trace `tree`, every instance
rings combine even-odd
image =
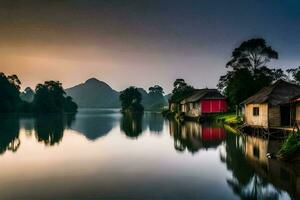
[[[10,112],[14,112],[18,111],[19,104],[21,103],[21,100],[19,96],[20,92],[20,86],[21,82],[20,81],[16,75],[7,76],[3,73],[0,73],[0,111],[1,113],[6,112],[4,113]]]
[[[164,93],[163,89],[162,87],[158,85],[153,85],[155,86],[149,87],[149,93],[146,100],[145,98],[143,102],[145,107],[146,108],[150,110],[162,110],[163,108],[166,104],[167,103],[163,95]]]
[[[187,96],[193,93],[194,89],[194,88],[186,83],[184,79],[176,79],[173,84],[174,89],[173,87],[171,98],[172,101],[180,101]]]
[[[272,47],[267,45],[265,40],[261,38],[255,38],[242,42],[240,46],[233,51],[232,54],[231,58],[226,65],[227,67],[231,67],[234,69],[248,68],[251,72],[253,72],[257,69],[264,66],[272,59],[278,59],[278,54],[274,49],[273,51]]]
[[[273,81],[281,79],[287,79],[286,75],[283,70],[279,69],[270,69],[265,65],[272,59],[278,59],[278,54],[272,47],[267,45],[264,39],[258,38],[256,39],[251,39],[244,42],[237,48],[232,52],[232,55],[226,66],[231,68],[226,75],[221,76],[219,80],[218,87],[225,95],[228,99],[230,108],[233,109],[237,105],[238,105],[244,100],[254,94],[261,89],[266,86],[270,85]]]
[[[164,93],[164,92],[162,87],[158,85],[154,85],[153,87],[149,87],[149,93],[152,94],[158,94],[163,95]]]
[[[296,68],[291,68],[286,70],[286,71],[288,74],[291,80],[292,81],[298,83],[296,84],[300,84],[300,66]]]
[[[127,111],[140,112],[144,110],[143,106],[141,105],[142,97],[141,93],[138,90],[138,88],[131,86],[131,87],[124,89],[126,90],[121,91],[119,98],[120,99],[123,112]]]
[[[64,91],[61,83],[57,81],[47,81],[43,84],[39,84],[36,86],[35,93],[34,101],[33,103],[35,111],[39,113],[62,113],[67,112],[74,113],[77,111],[77,107],[76,103],[73,102],[71,97],[66,97],[66,95],[65,91]]]

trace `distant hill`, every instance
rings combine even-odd
[[[104,82],[94,78],[90,78],[86,82],[65,90],[67,94],[68,95],[72,97],[74,101],[78,104],[79,107],[86,108],[113,108],[120,107],[119,99],[119,93],[111,88],[109,85]]]
[[[67,94],[72,97],[79,107],[84,108],[120,108],[119,96],[119,92],[113,89],[107,84],[104,82],[94,78],[90,78],[86,82],[65,90]],[[138,90],[142,95],[142,104],[146,110],[159,110],[164,106],[168,104],[164,96],[154,95],[147,93],[147,91],[142,88],[138,88]]]

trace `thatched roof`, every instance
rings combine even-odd
[[[242,102],[242,104],[253,104],[268,103],[272,105],[276,105],[288,103],[292,98],[298,95],[300,95],[300,86],[281,80],[279,80],[273,84],[262,89],[254,95]]]
[[[195,90],[195,92],[190,96],[184,99],[180,102],[182,104],[194,102],[199,101],[201,99],[224,99],[226,98],[222,95],[220,93],[217,89],[210,89],[206,88],[204,89],[199,89]]]

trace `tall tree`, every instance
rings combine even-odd
[[[285,80],[286,76],[282,69],[270,69],[265,65],[273,59],[278,59],[278,54],[272,47],[267,45],[265,40],[261,38],[254,38],[241,43],[239,47],[233,50],[232,55],[230,59],[226,65],[227,68],[231,68],[226,75],[221,76],[219,80],[218,87],[227,97],[229,101],[230,109],[234,108],[244,100],[258,91],[262,88],[269,85],[272,81],[284,78]]]
[[[167,103],[163,95],[164,93],[164,92],[162,87],[158,85],[153,85],[155,86],[149,87],[149,94],[147,96],[149,97],[143,102],[145,106],[145,108],[146,108],[150,110],[162,110],[163,108],[166,104]]]
[[[77,104],[72,101],[71,97],[66,97],[66,95],[65,91],[64,91],[61,83],[57,81],[47,81],[43,84],[38,84],[36,87],[35,92],[34,103],[33,101],[35,111],[41,113],[59,113],[68,112],[73,113],[77,111]]]
[[[174,89],[173,87],[171,98],[172,101],[179,101],[186,97],[187,96],[193,93],[194,89],[194,88],[186,83],[184,79],[176,79],[173,84]]]
[[[267,45],[265,40],[262,38],[255,38],[242,42],[240,46],[233,51],[232,54],[231,58],[226,65],[227,67],[231,67],[234,69],[248,68],[251,72],[253,72],[257,69],[264,66],[272,59],[278,59],[278,54],[274,49],[273,51],[272,47]]]
[[[3,73],[0,73],[0,112],[6,112],[4,113],[10,112],[14,112],[18,111],[19,104],[21,103],[21,100],[19,96],[20,92],[20,86],[21,82],[20,81],[16,75],[7,76]]]

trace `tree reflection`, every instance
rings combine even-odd
[[[8,115],[10,116],[1,116],[0,119],[0,154],[2,154],[8,150],[14,152],[16,152],[18,149],[21,143],[19,137],[19,120],[17,116],[13,115]]]
[[[161,133],[163,129],[164,119],[162,115],[163,114],[157,113],[152,113],[148,115],[147,114],[148,118],[149,128],[152,133]]]
[[[214,124],[202,124],[195,122],[187,122],[181,123],[174,120],[169,120],[169,127],[170,135],[172,135],[174,140],[174,147],[176,151],[182,152],[186,150],[193,154],[197,152],[201,149],[205,149],[214,148],[218,147],[225,138],[225,132],[223,128],[218,126]]]
[[[71,125],[71,124],[74,119],[74,115],[41,115],[36,118],[35,123],[35,135],[38,141],[50,146],[57,144],[62,140],[65,128]]]
[[[131,138],[138,138],[141,134],[143,132],[143,128],[142,124],[143,114],[139,113],[124,113],[121,119],[121,129],[126,135],[127,136]]]

